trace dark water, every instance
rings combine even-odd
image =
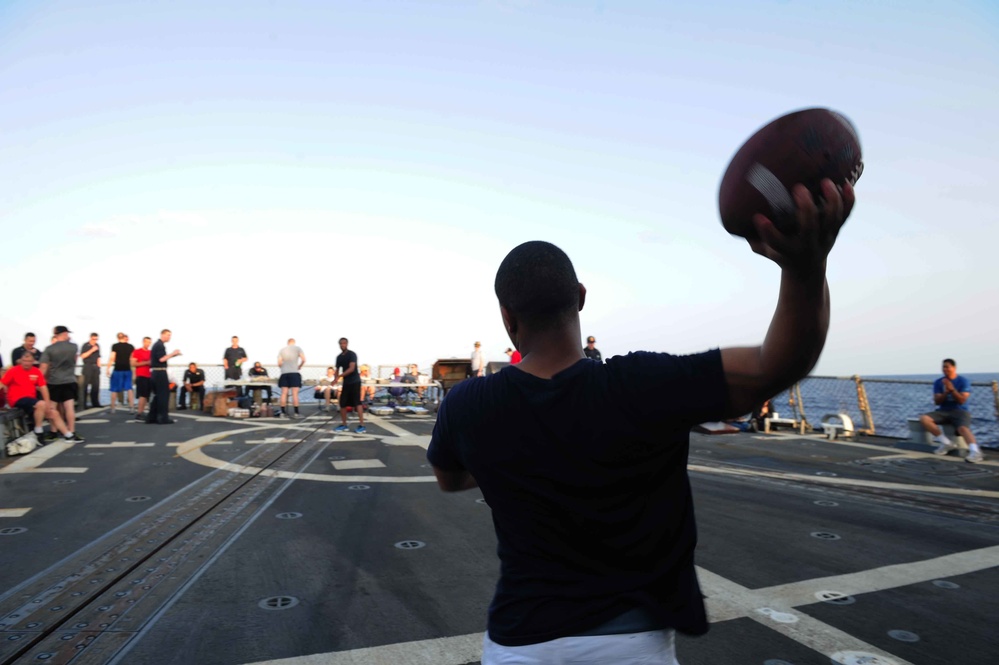
[[[917,417],[923,413],[934,410],[932,383],[940,374],[882,377],[862,377],[877,434],[892,437],[909,438],[908,418]],[[843,412],[850,416],[856,426],[862,427],[864,422],[859,408],[856,384],[852,379],[819,377],[809,377],[801,382],[801,402],[808,421],[816,428],[824,415]],[[971,396],[967,404],[972,415],[972,430],[982,447],[999,448],[999,423],[991,381],[999,380],[999,373],[964,374],[972,383]],[[788,402],[788,393],[784,392],[773,401],[774,408],[783,416],[791,417],[793,411]]]

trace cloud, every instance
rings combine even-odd
[[[118,235],[118,231],[110,226],[105,224],[84,224],[76,233],[85,237],[102,238],[113,237]]]
[[[638,239],[643,243],[670,244],[671,242],[671,238],[663,234],[650,230],[646,230],[637,234]]]

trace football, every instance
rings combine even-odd
[[[724,228],[730,233],[749,239],[757,237],[752,219],[757,212],[769,218],[782,233],[792,233],[796,230],[795,207],[790,188],[799,183],[805,185],[821,205],[820,182],[827,177],[840,187],[847,182],[855,185],[864,169],[859,136],[854,126],[843,114],[824,108],[813,108],[793,112],[775,119],[752,135],[736,152],[724,174],[719,191],[719,211]]]

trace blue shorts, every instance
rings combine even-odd
[[[110,392],[115,393],[124,392],[132,390],[132,374],[131,370],[113,370],[110,381]]]
[[[302,384],[302,378],[300,373],[295,372],[293,373],[289,373],[281,374],[279,380],[278,384],[280,388],[301,388]]]

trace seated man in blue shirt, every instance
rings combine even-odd
[[[943,455],[957,448],[956,444],[949,439],[939,426],[943,423],[954,426],[956,433],[965,439],[970,448],[965,462],[976,463],[984,461],[984,457],[970,428],[971,416],[967,403],[970,396],[971,385],[969,380],[957,373],[956,362],[949,358],[942,361],[943,376],[935,380],[933,387],[934,399],[937,409],[920,417],[920,421],[925,430],[932,434],[938,446],[933,452],[938,455]]]
[[[793,187],[797,223],[793,233],[783,234],[762,214],[753,219],[758,237],[749,243],[754,251],[776,262],[782,270],[777,308],[762,345],[711,350],[686,357],[640,351],[599,363],[587,359],[579,345],[580,317],[587,295],[566,253],[546,242],[527,242],[511,250],[496,272],[495,287],[504,327],[524,360],[497,373],[457,384],[442,402],[427,454],[441,490],[452,492],[479,487],[491,511],[498,542],[500,577],[490,609],[481,663],[598,663],[675,665],[674,630],[699,635],[709,628],[694,565],[696,531],[687,463],[691,426],[742,415],[807,374],[821,354],[830,318],[825,260],[853,204],[853,188],[821,182],[821,208],[803,185]],[[647,400],[652,390],[666,393],[663,400]]]

